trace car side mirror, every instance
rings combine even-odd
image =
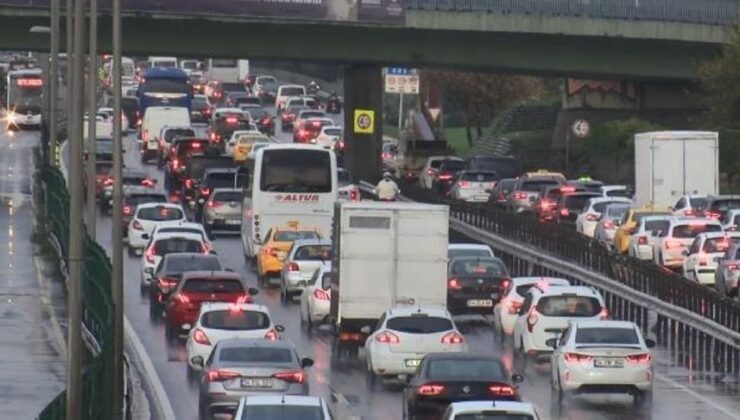
[[[305,358],[301,359],[301,367],[303,368],[312,367],[314,364],[314,360],[310,358]]]
[[[143,271],[147,274],[152,275],[154,271],[153,267],[148,267]]]
[[[554,349],[557,349],[558,343],[558,339],[556,338],[551,338],[547,340],[546,339],[545,345]]]
[[[141,235],[142,239],[147,240],[151,239],[150,238],[150,235],[148,233],[144,233]]]
[[[259,290],[255,288],[249,288],[248,291],[249,295],[254,296],[259,294]]]
[[[369,326],[365,326],[360,329],[361,334],[362,333],[368,335],[371,333],[371,327]]]
[[[275,330],[279,333],[283,333],[285,331],[285,327],[282,325],[278,325],[280,324],[274,326]]]
[[[204,366],[204,360],[202,356],[196,356],[191,359],[191,360],[194,365],[202,367]]]
[[[218,255],[217,251],[213,250],[210,250],[209,253],[211,255]]]
[[[192,329],[192,325],[188,323],[184,323],[186,324],[182,324],[181,328],[185,331],[190,331]]]
[[[511,379],[513,383],[518,384],[523,382],[523,376],[519,374],[512,374]]]
[[[653,348],[656,346],[656,342],[654,340],[650,339],[645,339],[645,343],[647,348]]]

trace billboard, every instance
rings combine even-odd
[[[264,17],[315,20],[346,21],[364,21],[382,24],[402,24],[406,21],[402,0],[229,0],[122,0],[123,12],[145,13],[150,12],[164,13],[198,17],[216,17],[220,16],[237,17]],[[0,0],[0,7],[16,7],[40,9],[48,9],[50,0]],[[111,9],[112,0],[98,0],[99,9],[105,11]]]

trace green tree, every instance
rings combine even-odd
[[[708,116],[711,124],[718,128],[740,128],[740,25],[736,24],[731,28],[729,43],[723,45],[721,54],[714,59],[702,63],[699,67],[699,73],[704,93],[704,100],[709,109]]]

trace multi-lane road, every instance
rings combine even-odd
[[[672,364],[670,355],[658,350],[656,354],[656,377],[653,410],[648,414],[634,410],[631,398],[618,396],[592,396],[576,399],[564,410],[559,418],[576,420],[607,419],[725,419],[740,418],[740,403],[736,397],[738,390],[736,382],[709,373],[695,372]],[[330,332],[323,328],[310,333],[301,328],[297,304],[282,304],[277,288],[262,288],[255,301],[268,307],[275,322],[285,326],[284,338],[295,343],[303,356],[314,358],[316,363],[309,373],[312,394],[328,397],[331,392],[339,392],[352,403],[354,411],[364,419],[401,419],[401,384],[388,383],[380,389],[371,390],[366,383],[361,352],[357,363],[344,362],[337,366],[330,363]],[[198,397],[198,384],[189,382],[186,376],[184,343],[173,345],[166,342],[163,322],[150,320],[148,308],[148,297],[141,294],[139,287],[141,272],[140,258],[129,257],[125,253],[125,314],[143,344],[178,419],[185,420],[197,419]],[[462,322],[471,352],[499,355],[510,367],[513,359],[511,345],[501,343],[487,324],[480,322]],[[535,404],[543,418],[550,418],[549,365],[531,367],[520,389],[524,399]],[[239,236],[219,236],[215,241],[215,247],[224,266],[234,270],[245,278],[250,287],[257,287],[256,275],[249,263],[245,261]],[[137,140],[131,135],[125,139],[125,166],[130,167],[142,167],[150,176],[159,180],[159,185],[163,185],[162,172],[153,165],[142,165],[139,157]],[[111,218],[106,216],[98,216],[97,239],[107,250],[111,250]],[[278,142],[291,142],[290,134],[277,131]],[[341,115],[334,118],[341,125]],[[460,240],[454,234],[451,240]]]

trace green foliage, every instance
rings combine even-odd
[[[633,138],[636,133],[665,130],[657,124],[634,118],[626,120],[621,120],[611,121],[594,126],[590,135],[582,143],[583,149],[588,155],[596,157],[613,156],[617,161],[632,160],[634,156]]]
[[[708,117],[712,125],[721,128],[740,128],[739,120],[740,112],[740,25],[736,24],[731,28],[730,42],[724,45],[720,56],[712,60],[706,61],[700,65],[699,70],[702,86],[705,92],[705,102],[709,109]]]
[[[733,177],[740,173],[740,129],[727,129],[729,130],[724,130],[719,133],[719,156],[720,172],[728,174],[728,176]]]

